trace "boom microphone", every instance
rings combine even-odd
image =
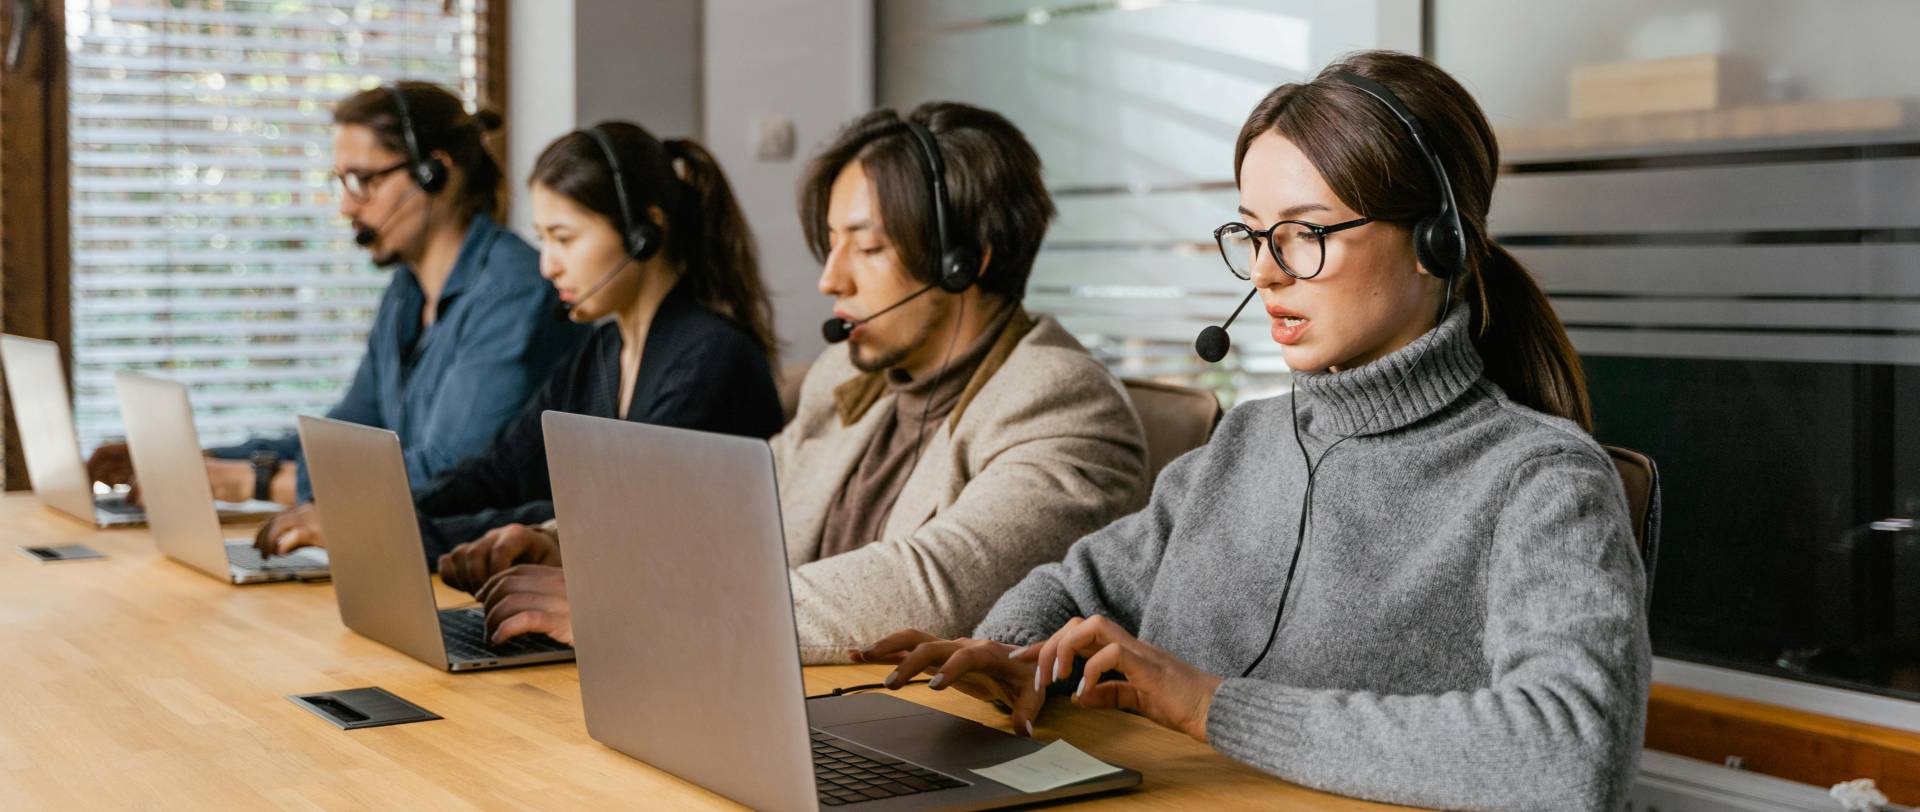
[[[1210,363],[1218,363],[1227,353],[1231,344],[1229,336],[1225,328],[1233,322],[1257,292],[1257,288],[1250,291],[1222,326],[1211,325],[1203,329],[1194,342],[1195,351],[1202,359]]]
[[[939,286],[937,282],[928,285],[872,315],[859,320],[849,320],[836,317],[826,320],[822,326],[822,337],[830,344],[838,343],[846,340],[857,327],[878,318]]]
[[[571,302],[560,301],[558,315],[563,318],[568,317],[574,309],[598,293],[620,275],[623,270],[634,264],[630,255],[620,265],[606,273],[602,278],[583,295]]]
[[[355,243],[362,247],[370,247],[378,238],[380,233],[412,197],[420,191],[420,186],[414,185],[409,187],[409,191],[387,214],[377,226],[369,227],[356,223],[354,237]]]

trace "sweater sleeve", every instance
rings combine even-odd
[[[1418,806],[1482,809],[1617,809],[1631,785],[1642,737],[1651,659],[1644,607],[1644,578],[1618,476],[1605,459],[1585,449],[1548,452],[1518,465],[1490,545],[1483,650],[1491,680],[1490,687],[1428,695],[1393,695],[1296,687],[1258,679],[1227,679],[1215,693],[1206,728],[1210,742],[1218,751],[1288,780],[1347,795]]]
[[[1187,485],[1204,451],[1190,451],[1167,466],[1155,481],[1148,506],[1074,542],[1063,560],[1037,567],[998,600],[972,635],[1021,646],[1046,638],[1072,618],[1101,614],[1137,635],[1145,605],[1175,523],[1175,508],[1188,500]]]
[[[1066,387],[997,417],[988,434],[998,444],[953,502],[909,535],[876,541],[851,552],[804,564],[791,571],[791,583],[803,660],[808,663],[844,662],[846,648],[866,645],[902,628],[917,628],[942,637],[964,636],[1007,588],[1037,565],[1057,559],[1072,541],[1139,505],[1146,481],[1145,451],[1136,419],[1119,389],[1103,379],[1097,392],[1090,386]]]

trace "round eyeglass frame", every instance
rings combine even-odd
[[[1276,257],[1283,272],[1295,279],[1313,279],[1325,268],[1325,236],[1375,222],[1372,218],[1363,217],[1328,226],[1301,220],[1282,220],[1263,230],[1258,230],[1237,221],[1224,224],[1214,230],[1214,237],[1223,261],[1234,276],[1242,280],[1250,280],[1252,276],[1252,264],[1257,261],[1257,253],[1249,263],[1248,272],[1244,275],[1234,265],[1224,240],[1230,229],[1237,229],[1253,240],[1264,242],[1271,253]],[[1284,226],[1297,226],[1305,229],[1314,235],[1319,247],[1319,262],[1312,272],[1303,274],[1291,266],[1279,248],[1274,235]]]
[[[410,163],[404,160],[391,166],[371,171],[349,171],[344,173],[337,171],[331,173],[335,184],[345,196],[359,202],[366,202],[370,197],[373,183],[383,177],[408,167]]]

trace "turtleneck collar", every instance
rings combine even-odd
[[[1485,367],[1469,336],[1470,308],[1463,303],[1454,305],[1442,323],[1399,350],[1363,366],[1337,372],[1294,372],[1295,394],[1302,397],[1302,406],[1311,409],[1316,423],[1336,435],[1366,436],[1394,431],[1424,419],[1451,404],[1480,378]]]

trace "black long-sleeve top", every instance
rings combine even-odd
[[[551,483],[544,447],[541,414],[549,410],[617,419],[622,338],[617,325],[610,321],[596,328],[582,347],[562,365],[481,454],[468,458],[414,491],[430,568],[442,554],[505,523],[540,523],[554,516]],[[769,361],[756,342],[738,325],[704,308],[679,286],[663,300],[649,328],[626,421],[764,438],[779,432],[784,418]]]

